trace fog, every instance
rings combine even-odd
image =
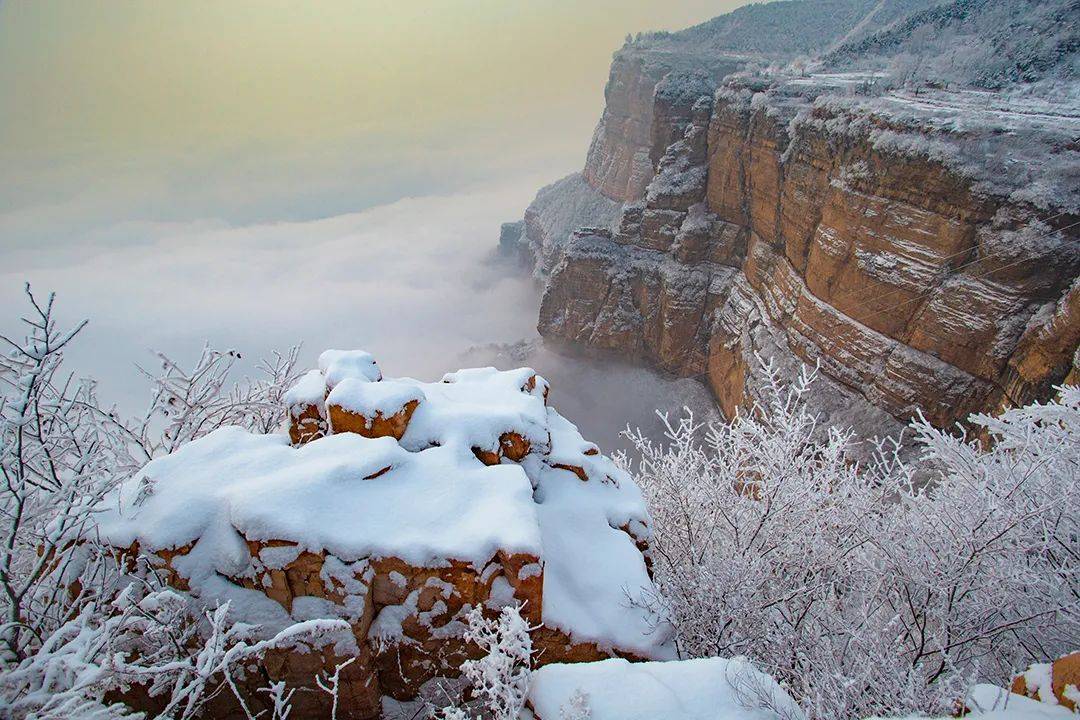
[[[553,383],[551,402],[607,450],[627,446],[617,435],[628,424],[658,431],[654,408],[677,411],[685,404],[701,409],[709,404],[706,391],[694,381],[672,381],[631,365],[562,356],[543,347],[535,330],[539,283],[514,261],[496,254],[496,234],[500,221],[519,216],[541,180],[527,176],[494,188],[476,188],[467,193],[406,198],[362,211],[317,220],[230,225],[217,221],[125,221],[81,235],[85,243],[42,243],[27,247],[7,246],[0,281],[0,303],[9,310],[2,325],[11,333],[16,312],[23,308],[22,283],[28,280],[39,294],[56,288],[60,319],[70,324],[87,317],[89,324],[68,354],[73,369],[99,379],[102,396],[130,412],[140,408],[148,390],[134,363],[153,363],[152,349],[191,362],[205,341],[218,348],[236,348],[246,357],[239,370],[250,372],[257,358],[302,342],[302,359],[310,365],[322,348],[363,348],[375,354],[386,375],[434,379],[462,365],[533,366]]]
[[[431,375],[446,370],[459,354],[476,343],[517,340],[535,334],[536,290],[532,277],[496,260],[494,232],[502,218],[522,211],[535,181],[524,180],[510,187],[464,194],[402,199],[361,212],[308,221],[263,223],[235,226],[210,221],[182,222],[129,221],[94,234],[92,248],[55,244],[7,253],[15,260],[0,277],[0,298],[6,308],[18,307],[21,280],[27,279],[40,291],[58,289],[60,314],[73,321],[85,315],[92,320],[71,357],[77,366],[102,379],[108,396],[134,403],[141,388],[126,385],[134,360],[146,361],[148,348],[184,357],[196,354],[204,341],[253,355],[303,342],[309,363],[320,349],[362,347],[377,355],[387,374]]]
[[[531,364],[554,382],[553,401],[606,449],[625,423],[655,425],[651,408],[709,404],[700,386],[688,381],[672,382],[632,367],[558,356],[535,343],[539,289],[529,274],[495,255],[499,223],[519,218],[538,188],[580,167],[602,103],[609,57],[627,31],[683,27],[739,4],[697,1],[516,4],[460,1],[441,3],[253,3],[131,4],[115,2],[0,4],[0,331],[18,334],[24,281],[41,294],[56,290],[61,319],[91,321],[68,355],[73,370],[99,379],[103,396],[134,412],[148,391],[134,364],[152,362],[151,348],[190,362],[204,343],[241,350],[247,360],[302,342],[307,364],[325,347],[362,347],[374,353],[387,374],[434,378],[462,363]],[[505,352],[488,344],[532,341],[527,351]]]

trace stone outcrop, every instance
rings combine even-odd
[[[481,651],[465,638],[466,614],[477,606],[490,614],[509,604],[517,605],[533,630],[537,664],[589,661],[611,657],[662,658],[672,655],[664,634],[641,608],[629,607],[626,597],[653,590],[648,562],[649,520],[637,485],[547,404],[548,383],[529,368],[500,372],[488,367],[451,373],[436,383],[384,378],[367,353],[331,351],[284,396],[291,437],[251,434],[234,427],[219,430],[153,462],[104,503],[99,532],[127,558],[129,572],[145,563],[164,581],[202,607],[230,601],[234,620],[256,625],[266,637],[294,623],[315,620],[344,621],[345,632],[274,649],[237,679],[249,705],[261,709],[266,682],[284,681],[295,690],[293,709],[302,716],[328,716],[329,696],[316,687],[316,678],[351,660],[340,676],[339,718],[378,718],[383,696],[411,701],[428,681],[457,676],[462,662]],[[226,692],[209,710],[215,718],[243,717]],[[134,692],[124,698],[138,707],[153,708],[153,699]]]
[[[1011,692],[1055,705],[1059,705],[1075,712],[1080,705],[1080,651],[1059,658],[1051,663],[1035,664],[1014,678],[1011,688]]]
[[[386,414],[380,410],[376,411],[369,416],[359,412],[354,412],[343,406],[328,401],[327,408],[330,428],[333,433],[351,432],[370,438],[391,437],[399,441],[406,431],[409,421],[419,404],[419,399],[411,399]]]
[[[711,387],[726,415],[753,402],[766,382],[758,358],[770,359],[787,375],[803,364],[820,365],[821,375],[814,396],[827,421],[854,426],[867,435],[894,433],[920,409],[935,425],[947,426],[974,413],[1044,398],[1073,371],[1080,335],[1080,237],[1075,210],[1025,201],[1022,191],[987,176],[965,135],[899,122],[853,103],[815,101],[802,87],[731,82],[714,91],[716,74],[637,60],[626,49],[616,56],[606,93],[608,104],[591,146],[583,178],[595,195],[622,204],[613,220],[608,213],[548,242],[543,264],[549,275],[537,326],[548,343],[641,361],[680,376],[702,377]]]

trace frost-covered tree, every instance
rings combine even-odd
[[[465,636],[468,641],[477,645],[484,654],[479,659],[463,661],[461,668],[467,687],[468,701],[444,707],[432,715],[441,720],[470,720],[475,717],[487,720],[518,720],[525,706],[532,669],[532,644],[528,622],[522,617],[519,606],[509,605],[502,608],[496,617],[488,617],[481,606],[473,608],[466,615],[467,628]]]
[[[137,420],[129,420],[99,401],[94,382],[78,378],[64,368],[64,351],[77,337],[86,323],[63,329],[56,320],[53,296],[42,302],[26,287],[29,308],[24,338],[0,337],[7,350],[0,357],[0,619],[0,718],[107,720],[130,716],[130,709],[112,699],[138,684],[156,698],[162,709],[157,718],[194,718],[217,694],[233,692],[232,669],[257,659],[267,650],[301,638],[349,631],[344,621],[305,623],[288,628],[275,638],[257,642],[227,620],[227,606],[205,612],[165,586],[140,558],[118,558],[113,549],[94,543],[94,508],[117,482],[146,461],[225,424],[240,424],[264,431],[280,422],[280,396],[295,375],[295,349],[263,364],[264,378],[233,384],[227,380],[238,353],[205,350],[193,368],[187,370],[163,355],[160,374],[146,374],[154,390],[149,409]],[[287,699],[280,688],[272,703],[281,719]]]
[[[920,419],[912,426],[926,458],[917,468],[900,461],[895,444],[881,443],[873,462],[859,463],[852,454],[852,435],[834,428],[820,428],[802,400],[812,379],[807,373],[789,387],[766,365],[771,388],[766,401],[729,423],[701,427],[689,416],[668,425],[667,443],[656,444],[638,434],[633,437],[641,456],[638,478],[651,503],[655,532],[652,546],[659,592],[649,603],[670,618],[683,656],[748,655],[786,684],[814,718],[853,718],[925,710],[947,710],[973,678],[1005,683],[1012,672],[1033,660],[1055,657],[1080,645],[1080,390],[1064,387],[1059,401],[1005,412],[999,418],[975,417],[993,439],[990,447],[970,436],[941,432]]]

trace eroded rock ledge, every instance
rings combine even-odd
[[[103,504],[100,534],[129,557],[144,557],[168,583],[206,607],[229,601],[233,619],[255,625],[264,636],[296,622],[325,618],[346,620],[351,635],[273,653],[243,681],[256,708],[266,681],[284,680],[299,689],[292,703],[298,716],[328,716],[328,696],[314,688],[316,674],[331,672],[344,658],[356,658],[342,674],[339,718],[378,718],[382,695],[411,700],[427,680],[457,675],[462,660],[479,654],[463,637],[465,613],[478,606],[494,612],[509,603],[519,604],[533,626],[537,664],[586,661],[618,656],[637,659],[671,657],[671,648],[648,614],[628,601],[654,589],[648,572],[649,519],[638,486],[547,403],[548,383],[529,368],[503,372],[488,368],[458,371],[430,384],[410,379],[385,379],[371,355],[360,351],[328,351],[286,396],[290,434],[258,435],[236,428],[222,428],[148,465]],[[220,707],[214,717],[230,717],[230,707]]]

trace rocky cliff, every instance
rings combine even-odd
[[[719,80],[729,70],[718,61],[693,63],[647,44],[617,52],[606,91],[607,104],[583,170],[542,192],[527,213],[520,244],[530,249],[547,281],[537,328],[549,343],[636,359],[680,376],[699,376],[709,383],[726,415],[751,402],[768,377],[758,358],[771,359],[783,378],[805,364],[820,366],[816,403],[829,421],[856,426],[866,434],[893,433],[919,409],[937,425],[948,425],[972,413],[1044,397],[1073,370],[1080,334],[1080,242],[1075,140],[1080,124],[1075,104],[1038,106],[975,90],[871,90],[877,75],[801,75],[746,73]],[[551,206],[570,197],[575,211],[559,214]]]

